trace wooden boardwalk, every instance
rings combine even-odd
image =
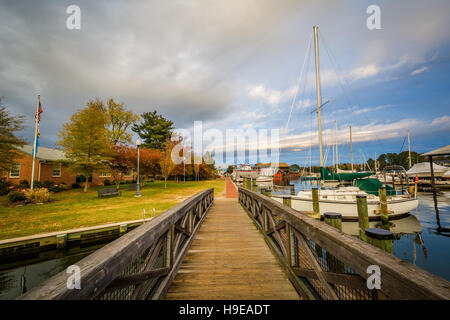
[[[235,199],[218,198],[213,205],[191,246],[178,272],[164,299],[202,299],[206,300],[225,299],[296,299],[300,298],[292,285],[285,275],[263,238],[246,213]]]

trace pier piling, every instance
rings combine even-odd
[[[369,228],[368,210],[367,203],[367,197],[364,195],[358,195],[356,196],[357,200],[357,206],[358,216],[360,239],[367,242],[367,238],[365,232],[366,229]]]
[[[291,198],[291,196],[284,196],[283,199],[283,204],[287,206],[292,207]]]
[[[383,224],[387,224],[389,219],[388,214],[387,202],[386,191],[386,187],[383,187],[379,188],[380,209],[381,213],[381,219]]]
[[[340,213],[332,212],[328,212],[324,213],[324,222],[331,226],[332,226],[341,231],[342,231],[342,216]]]
[[[312,188],[312,194],[313,206],[313,210],[314,214],[320,214],[319,205],[319,197],[318,188]]]
[[[393,242],[394,236],[392,232],[384,229],[372,228],[368,228],[364,230],[367,237],[367,242],[379,248],[388,253],[393,254]]]

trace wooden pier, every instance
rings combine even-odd
[[[322,299],[331,300],[424,299],[450,299],[450,283],[445,280],[326,224],[256,192],[239,187],[235,192],[227,192],[227,197],[214,201],[213,189],[206,190],[186,200],[133,230],[76,263],[81,271],[81,289],[75,290],[67,288],[67,281],[72,275],[63,271],[23,295],[19,299],[186,299]],[[380,269],[381,288],[368,288],[366,280],[372,275],[368,270],[375,265]],[[232,183],[228,182],[226,186],[236,188]]]
[[[264,241],[264,237],[260,234],[243,209],[235,199],[219,199],[214,203],[197,236],[193,242],[179,271],[167,294],[165,299],[199,299],[206,300],[223,299],[227,300],[234,299],[299,299],[299,296]]]

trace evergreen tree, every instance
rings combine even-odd
[[[155,149],[164,150],[166,141],[171,138],[171,135],[174,128],[173,126],[173,122],[169,120],[158,114],[156,110],[152,112],[146,112],[141,115],[142,121],[139,123],[133,125],[132,131],[138,134],[143,141],[142,146],[148,148]]]

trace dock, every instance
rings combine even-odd
[[[222,198],[215,201],[196,238],[193,242],[178,273],[169,289],[165,299],[193,299],[210,300],[223,299],[227,300],[240,299],[255,299],[259,300],[270,299],[300,299],[300,297],[282,270],[279,264],[267,246],[262,236],[235,199],[228,199]]]
[[[345,233],[330,225],[254,191],[236,186],[228,179],[227,184],[228,191],[215,198],[213,188],[203,191],[185,200],[77,262],[81,275],[81,288],[77,290],[68,289],[67,282],[72,275],[64,270],[23,295],[18,299],[51,299],[140,300],[181,299],[197,300],[234,299],[344,300],[427,299],[450,300],[450,283],[375,246]],[[374,266],[379,267],[381,286],[376,288],[368,285],[372,274],[367,271]]]

